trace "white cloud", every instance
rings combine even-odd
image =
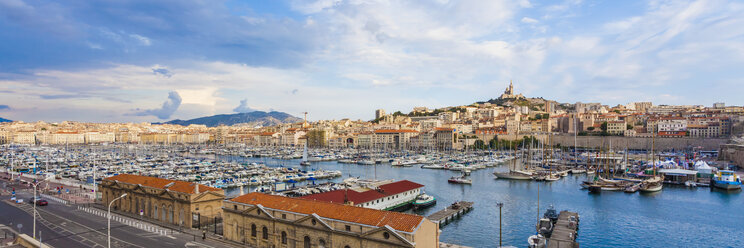
[[[151,42],[149,38],[136,34],[130,34],[129,36],[139,42],[141,45],[146,46],[150,46],[151,44]]]
[[[534,24],[539,22],[538,20],[531,18],[527,17],[523,17],[521,20],[521,22],[530,24]]]

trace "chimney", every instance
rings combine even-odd
[[[195,194],[199,194],[200,192],[199,193],[199,188],[200,184],[197,183],[195,187]]]

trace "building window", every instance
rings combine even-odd
[[[347,245],[345,246],[343,247],[345,248],[352,248],[348,245]]]
[[[283,244],[287,244],[287,233],[284,231],[282,231],[281,236],[281,243]]]
[[[318,222],[314,219],[311,220],[312,225],[316,225],[317,223]]]
[[[346,231],[351,231],[351,226],[350,225],[346,225],[345,228]]]
[[[311,248],[311,240],[309,236],[305,236],[303,242],[303,247],[306,248]]]
[[[236,205],[233,206],[235,211],[236,210],[238,209],[238,206]]]
[[[268,228],[265,226],[263,226],[262,231],[262,238],[266,240],[267,238],[268,240]]]
[[[319,239],[319,242],[318,247],[320,248],[324,248],[326,247],[326,243],[324,239],[320,238],[322,239]]]
[[[252,224],[251,227],[251,235],[252,237],[256,237],[257,233],[257,229],[255,224]]]
[[[286,214],[282,214],[282,218],[285,219],[286,219]]]
[[[389,239],[390,238],[390,234],[388,232],[384,232],[383,235],[383,236],[385,239]]]

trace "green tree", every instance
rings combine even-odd
[[[475,149],[483,149],[487,148],[484,141],[479,139],[475,141],[473,146],[474,146]]]
[[[600,129],[604,132],[608,131],[607,130],[607,128],[608,122],[603,122],[600,127]]]
[[[632,130],[634,126],[630,124],[627,125],[627,130]]]
[[[588,127],[587,130],[590,131],[594,131],[595,128],[593,127]]]

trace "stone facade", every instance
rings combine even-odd
[[[98,187],[102,197],[100,203],[106,207],[111,201],[125,193],[129,195],[113,203],[112,211],[126,212],[143,216],[164,223],[181,226],[192,227],[194,220],[212,218],[221,216],[222,210],[222,202],[225,198],[223,190],[194,183],[134,175],[122,174],[104,179]]]
[[[420,216],[362,208],[332,203],[321,202],[255,193],[251,193],[231,200],[224,201],[224,235],[225,239],[242,243],[255,247],[275,247],[279,248],[292,247],[331,247],[335,248],[388,247],[438,247],[438,225]],[[395,216],[396,222],[382,225],[373,225],[369,223],[378,223]],[[356,216],[351,218],[362,220],[358,222],[348,220],[349,215]],[[319,210],[323,213],[318,214],[313,210]]]

